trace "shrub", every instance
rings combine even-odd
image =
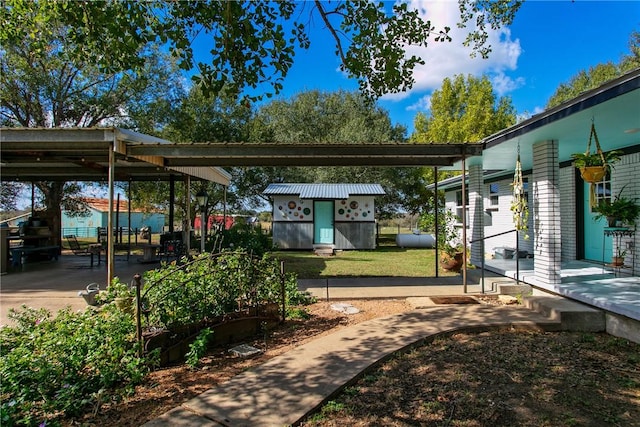
[[[10,317],[16,322],[15,326],[8,326],[0,329],[0,339],[2,343],[0,362],[1,425],[21,424],[32,425],[62,416],[73,416],[82,413],[91,404],[98,406],[104,397],[122,392],[132,392],[135,384],[139,383],[148,370],[148,361],[137,356],[138,347],[135,338],[135,325],[133,317],[117,309],[114,304],[106,304],[99,310],[88,309],[83,312],[73,312],[69,309],[61,310],[54,318],[46,309],[37,310],[23,306],[21,310],[10,310]]]
[[[279,261],[266,255],[261,258],[254,258],[242,250],[224,252],[214,255],[204,253],[191,262],[180,266],[172,264],[163,265],[160,269],[146,273],[143,294],[143,304],[149,309],[147,318],[149,325],[171,328],[195,323],[240,309],[242,305],[273,302],[277,303],[281,301],[281,279]],[[310,300],[308,296],[298,292],[296,275],[287,273],[285,280],[286,303],[296,305]]]
[[[244,223],[238,223],[233,225],[230,229],[223,231],[221,237],[218,236],[207,243],[207,250],[211,252],[217,252],[223,250],[241,250],[259,257],[265,254],[271,248],[271,242],[268,236],[264,234],[260,228]]]

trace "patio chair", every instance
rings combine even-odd
[[[64,236],[68,243],[70,248],[75,255],[80,256],[90,256],[90,264],[92,268],[95,254],[97,255],[98,261],[97,265],[100,265],[101,261],[101,257],[102,245],[98,244],[91,244],[82,248],[75,235],[66,235]]]

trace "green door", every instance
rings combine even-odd
[[[334,244],[334,201],[314,201],[314,244]]]
[[[591,184],[587,183],[583,183],[584,187],[583,195],[584,223],[584,229],[585,259],[595,261],[608,263],[611,262],[612,250],[612,237],[604,237],[604,229],[606,225],[606,219],[603,218],[597,221],[593,220],[596,214],[592,212],[591,205],[591,198],[595,197],[596,201],[601,198],[610,197],[610,184],[604,181],[595,185],[593,196],[592,193]]]

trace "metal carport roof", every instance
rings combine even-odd
[[[362,184],[340,183],[331,184],[315,183],[271,183],[262,193],[267,196],[280,195],[295,195],[303,199],[347,199],[352,195],[384,195],[385,192],[380,184]]]
[[[115,127],[103,128],[0,128],[0,180],[43,181],[67,180],[88,181],[109,180],[109,198],[113,201],[113,182],[120,180],[153,180],[166,179],[177,173],[229,185],[230,175],[218,167],[231,166],[450,166],[468,157],[481,155],[484,146],[480,143],[424,144],[394,143],[363,143],[337,144],[299,143],[290,144],[262,143],[176,143]],[[113,277],[113,250],[109,250],[107,284]],[[112,247],[112,236],[109,232],[109,246]]]

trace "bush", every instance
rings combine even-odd
[[[148,325],[170,328],[196,323],[240,309],[244,305],[252,305],[271,302],[280,303],[282,286],[279,261],[266,255],[261,258],[254,258],[242,250],[224,252],[215,255],[202,254],[193,261],[182,266],[171,264],[163,265],[160,269],[145,273],[145,283],[142,295],[144,306],[148,308]],[[310,299],[297,290],[297,277],[293,274],[287,274],[285,280],[286,303],[296,305]]]
[[[98,406],[107,396],[122,392],[132,392],[135,384],[139,383],[148,370],[147,360],[138,357],[134,318],[116,308],[114,304],[106,304],[99,310],[88,309],[83,312],[73,312],[69,309],[61,310],[54,319],[46,309],[37,310],[23,306],[21,310],[11,310],[10,315],[17,325],[0,328],[2,347],[0,361],[0,391],[2,398],[0,425],[24,424],[34,425],[46,420],[52,421],[61,416],[74,416],[86,411],[90,405]]]
[[[221,237],[218,235],[213,239],[206,243],[206,247],[209,252],[218,252],[224,249],[229,250],[242,250],[255,256],[260,257],[264,255],[271,247],[271,241],[268,236],[264,234],[260,228],[246,223],[238,223],[233,225],[230,229],[223,231]]]

